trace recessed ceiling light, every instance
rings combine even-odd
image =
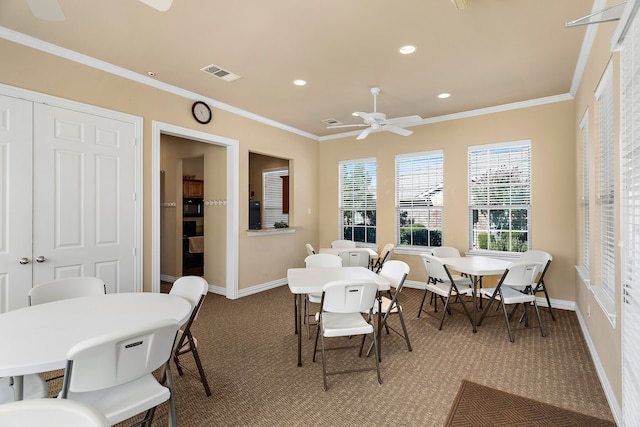
[[[151,71],[150,70],[147,74],[151,77],[154,77],[155,76],[155,72]]]
[[[443,99],[447,98],[451,96],[450,93],[442,93],[438,95],[438,98]]]
[[[399,51],[402,54],[410,54],[414,53],[416,49],[415,46],[409,45],[407,45],[400,48]]]
[[[308,83],[304,80],[298,79],[293,81],[294,85],[301,86],[303,86],[307,84]]]

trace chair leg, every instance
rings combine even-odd
[[[207,396],[211,396],[211,393],[209,385],[198,354],[197,349],[198,348],[194,347],[193,346],[192,351],[196,364],[198,370]]]
[[[429,291],[427,290],[429,289],[425,289],[420,306],[417,317],[420,318],[421,313],[423,310],[424,303],[426,299],[426,297]]]
[[[506,326],[507,328],[510,341],[510,342],[514,342],[513,337],[510,325],[509,318],[504,302],[501,297],[501,304],[503,309],[505,320]]]
[[[539,309],[536,302],[534,300],[534,303],[533,303],[536,313],[538,320],[539,326],[541,333],[542,337],[545,337],[545,334],[541,319],[540,312],[539,314]]]
[[[401,309],[400,311],[399,309],[398,313],[401,324],[403,331],[405,340],[407,345],[408,351],[412,351],[412,349],[408,335],[408,334]]]
[[[316,336],[315,340],[313,356],[313,362],[317,361],[316,360],[316,357],[318,340],[320,333],[320,325],[318,322]],[[324,352],[324,347],[323,350]]]
[[[324,340],[324,336],[322,334],[321,341],[322,353],[323,375],[323,391],[327,391],[328,387],[327,382],[326,361],[325,346]],[[315,360],[315,351],[314,353],[314,362]]]

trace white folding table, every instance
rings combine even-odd
[[[174,295],[155,293],[120,293],[67,299],[26,307],[0,314],[0,336],[3,343],[0,347],[0,377],[14,376],[17,398],[22,399],[22,380],[24,375],[65,368],[67,351],[76,344],[97,335],[115,332],[132,325],[153,322],[164,319],[176,319],[181,325],[188,319],[191,309],[190,303],[185,299]]]
[[[464,257],[449,257],[437,258],[448,268],[471,276],[473,285],[473,333],[477,332],[477,291],[478,285],[481,281],[483,276],[496,275],[501,275],[512,262],[507,260],[480,256],[466,256]]]

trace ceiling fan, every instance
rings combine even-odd
[[[372,131],[389,131],[404,136],[410,136],[413,132],[403,128],[402,125],[416,124],[423,119],[417,115],[387,119],[385,114],[377,112],[376,106],[377,96],[380,92],[380,88],[374,87],[370,91],[374,98],[374,110],[372,113],[360,112],[354,112],[353,115],[360,117],[364,120],[364,124],[355,124],[335,125],[326,127],[330,129],[352,127],[367,127],[358,136],[356,139],[359,140],[366,138]]]
[[[58,0],[26,0],[34,16],[39,19],[49,21],[63,21],[66,19]],[[173,0],[137,0],[159,11],[164,12],[170,8]]]

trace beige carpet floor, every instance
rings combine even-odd
[[[416,317],[423,291],[405,288],[400,298],[413,348],[410,353],[400,336],[383,334],[382,386],[377,383],[375,371],[329,376],[329,391],[322,392],[322,365],[311,361],[313,342],[303,329],[303,367],[296,367],[297,338],[293,326],[293,297],[286,285],[278,288],[235,300],[212,294],[208,295],[193,330],[213,395],[207,398],[198,378],[185,374],[182,378],[175,375],[178,427],[221,426],[343,426],[389,424],[407,426],[443,426],[463,379],[482,385],[609,421],[613,419],[575,314],[569,311],[556,310],[557,320],[553,322],[545,307],[542,318],[548,335],[544,339],[537,328],[523,329],[518,325],[514,334],[515,343],[509,342],[503,317],[486,319],[475,335],[465,315],[455,312],[446,319],[443,329],[439,332],[435,318],[424,315]],[[329,354],[329,366],[340,367],[350,363],[373,364],[373,358],[358,359],[356,351],[346,352],[336,351]],[[167,405],[163,404],[157,410],[153,426],[166,426]],[[183,362],[193,365],[188,356]]]

